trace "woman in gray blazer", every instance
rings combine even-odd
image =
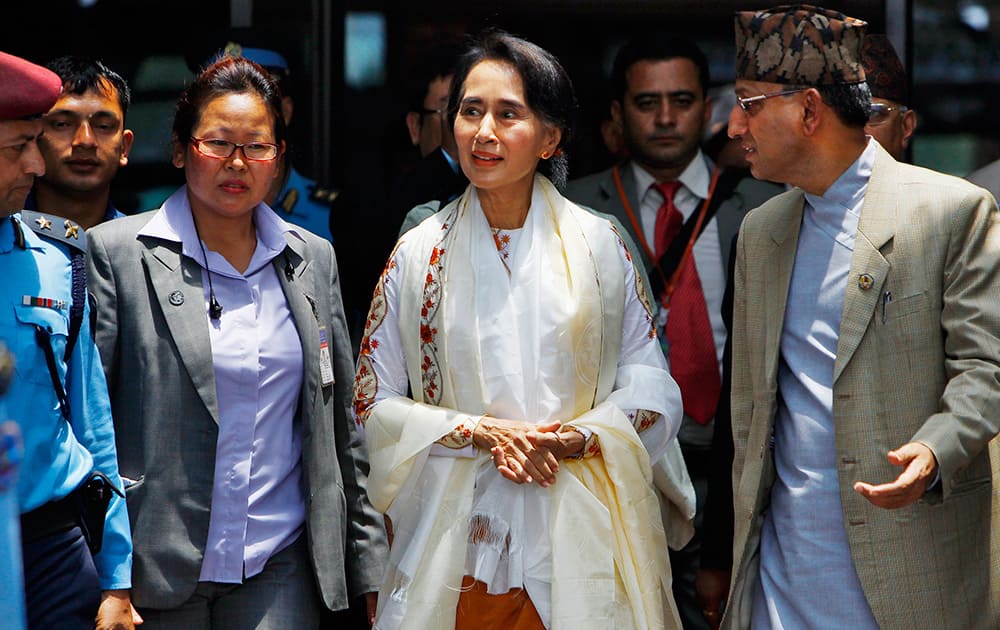
[[[90,232],[89,284],[95,300],[95,333],[108,378],[119,454],[134,542],[133,600],[149,628],[318,628],[321,608],[345,609],[349,596],[366,594],[372,611],[386,551],[381,519],[368,502],[364,489],[368,467],[363,444],[348,412],[353,369],[335,259],[330,243],[281,219],[262,201],[277,175],[286,135],[277,88],[262,68],[246,60],[226,57],[207,68],[180,96],[173,125],[173,164],[185,171],[186,183],[156,211],[107,223]]]

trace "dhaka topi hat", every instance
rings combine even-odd
[[[792,85],[817,86],[860,83],[865,81],[865,72],[861,62],[861,48],[867,23],[838,12],[804,4],[780,6],[760,11],[737,12],[735,16],[736,51],[736,78],[757,81]]]
[[[57,102],[62,90],[62,81],[57,74],[45,68],[18,57],[0,52],[0,107],[0,120],[16,120],[44,114]]]
[[[889,100],[908,106],[908,99],[906,75],[901,61],[888,37],[882,34],[871,34],[864,38],[862,50],[862,60],[869,88],[873,97]]]

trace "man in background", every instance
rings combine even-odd
[[[969,181],[985,188],[991,192],[996,199],[1000,199],[1000,160],[997,160],[970,174],[967,178]]]
[[[26,208],[47,215],[53,215],[69,219],[87,229],[104,221],[123,216],[111,201],[111,185],[119,169],[125,166],[134,140],[133,132],[125,127],[125,118],[131,99],[129,86],[122,77],[99,61],[75,56],[64,56],[54,60],[46,66],[62,80],[63,91],[56,103],[43,118],[44,133],[37,142],[45,162],[45,175],[37,179],[33,192],[26,202]]]
[[[861,59],[871,94],[872,106],[865,132],[874,138],[898,161],[904,161],[917,123],[917,113],[909,107],[909,95],[905,70],[890,40],[883,34],[870,34],[865,37],[862,48]]]
[[[405,232],[461,194],[469,184],[459,165],[456,144],[447,109],[453,75],[453,68],[458,56],[458,50],[452,47],[441,47],[424,62],[417,65],[421,70],[410,88],[410,111],[406,112],[405,120],[411,142],[421,152],[421,158],[414,168],[401,176],[389,191],[388,216],[397,217],[402,223],[400,234]]]
[[[781,188],[746,177],[745,171],[720,169],[704,155],[699,147],[713,107],[706,95],[709,83],[708,63],[704,54],[693,42],[679,38],[657,37],[627,43],[617,54],[612,75],[614,94],[610,115],[621,133],[629,160],[608,170],[570,182],[565,195],[575,202],[616,217],[639,245],[637,252],[650,279],[652,294],[660,307],[657,325],[674,377],[682,391],[685,415],[678,438],[696,495],[695,535],[683,549],[671,552],[675,597],[685,628],[706,628],[718,610],[704,611],[695,598],[694,582],[699,560],[710,445],[721,388],[720,364],[726,337],[722,316],[722,301],[726,283],[726,265],[733,240],[745,213],[778,192]]]

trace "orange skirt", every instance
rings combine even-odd
[[[527,593],[522,589],[514,589],[504,594],[496,595],[487,594],[487,585],[469,576],[464,576],[462,584],[463,590],[458,601],[455,630],[546,630],[536,610]]]

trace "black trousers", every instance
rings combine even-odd
[[[22,546],[24,568],[26,607],[29,630],[76,630],[92,630],[100,602],[101,592],[97,571],[90,551],[78,526],[68,530],[51,534]]]

